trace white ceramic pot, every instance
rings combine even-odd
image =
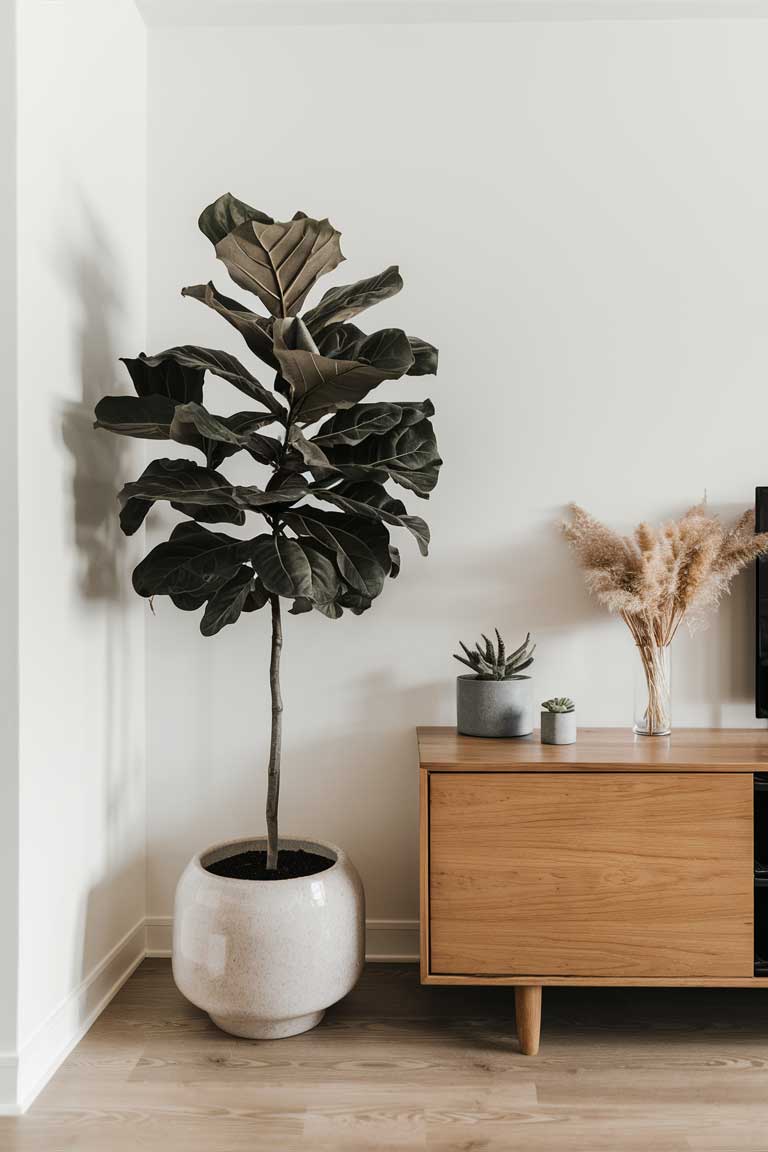
[[[224,1030],[235,1035],[259,1039],[281,1038],[303,1032],[319,1024],[326,1008],[348,994],[360,976],[364,959],[364,893],[358,873],[342,848],[306,839],[280,838],[280,849],[304,849],[335,861],[329,869],[305,877],[272,881],[254,881],[217,876],[205,870],[205,865],[248,850],[266,850],[266,838],[250,838],[218,844],[192,858],[178,883],[175,900],[173,940],[173,976],[180,991]]]

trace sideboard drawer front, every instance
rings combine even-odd
[[[750,977],[753,970],[753,888],[752,775],[736,773],[615,774],[431,773],[429,788],[429,970],[435,974],[604,976],[641,978]]]

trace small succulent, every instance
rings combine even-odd
[[[483,634],[484,647],[478,643],[475,650],[471,650],[463,642],[459,644],[466,656],[454,654],[454,658],[471,669],[480,680],[498,680],[523,679],[522,672],[532,664],[535,645],[530,643],[530,633],[528,633],[523,644],[510,655],[506,656],[505,644],[496,628],[497,647]]]
[[[569,713],[575,711],[575,704],[570,698],[564,697],[559,698],[552,698],[542,703],[542,708],[551,713]]]

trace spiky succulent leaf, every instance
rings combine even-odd
[[[542,707],[549,712],[558,713],[569,713],[575,711],[575,703],[569,698],[561,697],[550,699],[542,703]]]

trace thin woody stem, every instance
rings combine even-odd
[[[276,870],[278,861],[278,811],[280,776],[282,721],[283,706],[280,685],[280,663],[282,647],[282,629],[280,603],[278,595],[271,595],[270,600],[272,619],[272,636],[270,670],[271,710],[271,730],[266,812],[267,835],[268,839],[267,870]]]

